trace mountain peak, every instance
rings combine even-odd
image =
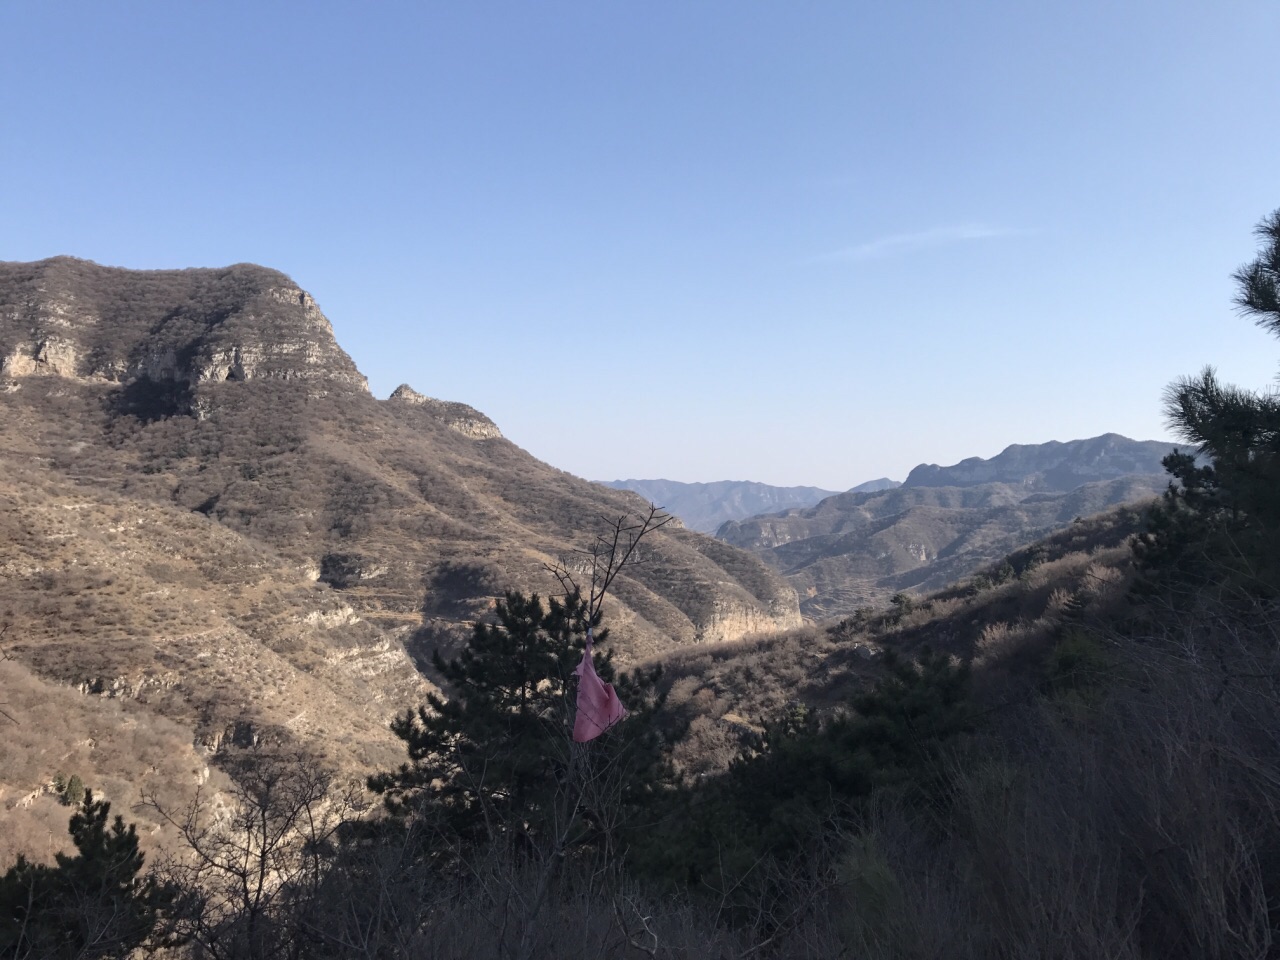
[[[489,417],[467,404],[451,401],[444,401],[421,394],[407,384],[401,384],[390,395],[387,402],[400,407],[420,409],[432,419],[457,432],[472,439],[480,440],[502,438],[502,432]]]
[[[328,389],[354,389],[367,393],[367,381],[334,339],[332,327],[312,297],[283,273],[254,264],[175,270],[132,270],[64,256],[28,263],[0,261],[0,300],[17,306],[0,317],[0,377],[17,385],[28,376],[51,376],[112,383],[140,380],[182,382],[192,386],[207,382],[265,379],[318,382]]]

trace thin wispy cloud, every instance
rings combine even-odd
[[[961,225],[937,227],[921,231],[888,235],[824,254],[818,259],[826,261],[860,261],[913,252],[928,248],[947,246],[968,242],[1028,235],[1034,231],[981,224],[965,224]]]

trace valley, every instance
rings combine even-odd
[[[1011,446],[992,459],[971,458],[950,467],[921,463],[902,483],[886,480],[871,481],[836,495],[801,487],[815,503],[728,520],[715,529],[716,538],[757,555],[796,589],[804,617],[814,621],[847,616],[864,607],[882,605],[898,591],[933,591],[963,579],[1018,547],[1121,504],[1137,507],[1161,494],[1169,482],[1161,459],[1176,449],[1175,445],[1108,434],[1087,440]],[[680,515],[715,516],[744,513],[742,483],[681,485],[670,481],[619,481]],[[783,499],[789,488],[768,488],[768,499]]]
[[[663,662],[694,647],[749,643],[885,603],[894,592],[935,590],[1076,519],[1159,492],[1159,446],[1119,438],[1011,449],[993,460],[916,468],[904,484],[875,480],[844,493],[741,483],[695,485],[629,482],[642,494],[588,483],[538,461],[503,438],[498,424],[464,403],[436,400],[404,384],[386,400],[374,399],[312,299],[283,275],[257,266],[147,273],[61,258],[35,264],[0,264],[0,436],[4,464],[0,614],[5,654],[24,687],[54,688],[123,705],[134,721],[185,744],[169,758],[191,771],[177,780],[193,788],[229,746],[271,742],[318,745],[333,768],[355,775],[392,764],[400,748],[387,723],[438,686],[429,654],[456,648],[505,590],[556,591],[549,565],[573,561],[607,518],[631,514],[666,496],[706,528],[719,516],[799,502],[785,510],[724,521],[715,537],[670,525],[646,541],[642,559],[616,583],[605,612],[619,663]],[[0,801],[48,817],[55,801],[39,791],[59,770],[39,756],[77,757],[77,741],[96,744],[74,764],[90,775],[125,733],[108,725],[5,746]],[[158,766],[118,759],[111,773],[118,797],[141,796]],[[733,705],[749,726],[777,704],[748,700]]]

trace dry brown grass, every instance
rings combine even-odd
[[[1280,727],[1275,709],[1280,610],[1263,602],[1246,607],[1209,603],[1176,612],[1145,608],[1145,626],[1118,634],[1097,623],[1091,637],[1106,654],[1106,669],[1075,686],[1007,704],[986,716],[978,736],[955,747],[945,768],[950,804],[924,813],[888,793],[867,815],[862,834],[849,845],[846,929],[855,955],[876,958],[928,955],[945,944],[945,955],[963,958],[1008,957],[1237,958],[1270,956],[1275,948],[1274,910],[1280,826],[1274,802]],[[1112,566],[1090,570],[1097,603],[1114,602],[1123,585]]]
[[[316,744],[338,769],[362,773],[398,762],[402,749],[386,725],[393,714],[421,698],[426,688],[395,635],[362,621],[326,586],[312,582],[301,567],[197,514],[71,483],[35,467],[22,468],[0,503],[0,535],[6,547],[0,559],[0,646],[11,659],[0,676],[0,696],[19,723],[6,725],[3,763],[5,832],[13,848],[42,855],[63,842],[67,813],[52,796],[38,794],[57,772],[76,774],[126,812],[143,788],[163,794],[167,780],[179,791],[192,782],[191,763],[203,772],[229,738],[265,736]]]
[[[50,861],[54,852],[69,849],[67,823],[72,811],[62,803],[53,786],[56,775],[78,775],[86,785],[112,802],[114,811],[137,823],[145,850],[162,845],[157,823],[140,805],[143,791],[155,791],[171,802],[187,802],[200,782],[221,783],[221,776],[194,747],[190,730],[127,700],[88,697],[64,685],[44,680],[18,661],[0,662],[0,688],[13,721],[0,720],[0,813],[5,827],[0,832],[0,864],[10,864],[20,852],[35,860]]]

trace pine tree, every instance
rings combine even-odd
[[[1174,480],[1160,507],[1152,513],[1149,530],[1139,538],[1135,549],[1148,571],[1158,579],[1178,578],[1218,584],[1253,595],[1280,594],[1280,453],[1280,394],[1247,390],[1221,383],[1212,367],[1197,376],[1176,381],[1166,392],[1165,407],[1170,426],[1199,449],[1199,458],[1176,451],[1163,461]],[[1261,326],[1280,337],[1280,209],[1263,220],[1255,231],[1263,243],[1256,259],[1234,274],[1239,290],[1234,303]]]
[[[589,616],[586,601],[575,591],[562,600],[552,598],[545,608],[540,597],[511,592],[496,605],[496,623],[477,623],[467,645],[456,659],[444,660],[436,650],[432,662],[449,685],[450,697],[428,695],[427,704],[396,718],[392,729],[407,745],[410,760],[396,771],[371,777],[369,787],[384,795],[390,810],[418,814],[446,833],[449,843],[473,846],[502,839],[532,844],[542,841],[555,827],[575,818],[577,842],[587,842],[604,829],[619,826],[620,811],[631,808],[668,775],[662,756],[662,738],[652,721],[662,699],[655,694],[658,672],[619,677],[610,652],[595,655],[595,667],[602,680],[614,683],[630,713],[600,739],[581,745],[571,742],[575,668],[584,650],[588,621],[598,627],[600,615]],[[608,630],[597,630],[596,644],[607,642]],[[610,788],[601,790],[604,771]]]
[[[75,857],[57,853],[55,867],[29,863],[23,856],[0,879],[0,955],[57,958],[99,958],[123,956],[148,940],[155,930],[162,910],[173,898],[172,892],[149,877],[139,877],[143,864],[134,825],[126,825],[118,814],[108,829],[110,804],[85,789],[80,809],[70,818],[69,831],[78,852]]]

